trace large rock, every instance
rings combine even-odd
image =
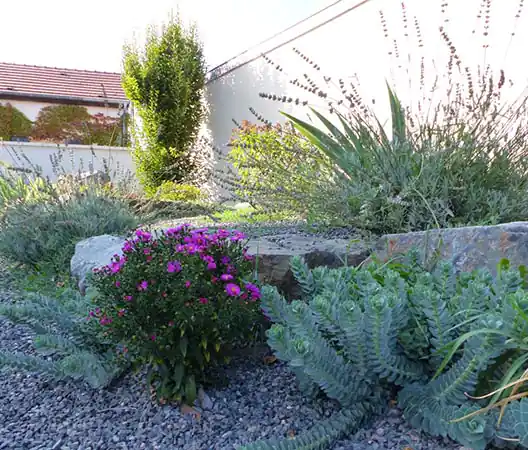
[[[323,266],[336,267],[341,265],[345,262],[350,265],[357,265],[368,257],[369,252],[366,246],[360,242],[351,243],[348,239],[326,239],[310,235],[281,234],[249,240],[249,253],[257,256],[258,266],[258,275],[261,282],[275,285],[289,297],[298,295],[296,284],[289,266],[291,257],[296,255],[303,256],[310,267]],[[94,269],[108,264],[114,254],[122,254],[121,249],[125,239],[121,237],[103,235],[90,238],[79,242],[76,246],[74,255],[71,261],[71,274],[80,281],[79,287],[83,293],[86,287],[85,277]]]
[[[386,260],[408,251],[412,248],[418,248],[422,254],[431,257],[438,248],[440,258],[453,261],[458,271],[471,271],[476,268],[487,267],[495,274],[497,263],[503,258],[508,258],[513,266],[523,264],[528,265],[528,222],[517,222],[494,226],[482,226],[435,230],[424,232],[385,235],[376,243],[374,252],[379,259]],[[310,267],[323,266],[336,267],[344,264],[345,260],[348,265],[357,265],[369,257],[370,249],[363,241],[352,241],[342,238],[324,238],[317,235],[286,233],[252,239],[249,243],[249,251],[258,257],[258,275],[261,282],[275,285],[290,298],[298,296],[299,292],[289,266],[291,256],[303,256]],[[80,280],[81,291],[85,289],[85,277],[93,268],[107,265],[114,254],[120,254],[125,238],[105,235],[90,238],[78,243],[71,264],[72,275]]]
[[[412,248],[417,248],[426,259],[432,256],[437,248],[441,258],[451,260],[459,272],[471,271],[477,268],[487,268],[495,274],[498,262],[503,258],[507,258],[513,266],[528,265],[528,222],[516,222],[492,226],[477,226],[435,230],[403,234],[392,234],[383,236],[375,246],[376,257],[386,260],[408,251]]]
[[[320,238],[315,235],[303,234],[282,234],[278,235],[267,236],[249,241],[249,253],[257,256],[258,266],[257,265],[259,280],[264,283],[275,285],[289,298],[297,297],[299,293],[297,284],[290,269],[290,261],[293,256],[302,256],[310,268],[325,266],[333,268],[346,264],[352,266],[358,265],[368,257],[370,252],[366,244],[362,241],[356,242],[344,238],[328,239]]]
[[[71,260],[70,269],[72,276],[79,280],[79,289],[84,293],[86,286],[86,275],[92,272],[92,269],[101,267],[108,264],[115,254],[122,255],[122,248],[125,238],[108,235],[103,235],[92,237],[76,243],[75,252]]]

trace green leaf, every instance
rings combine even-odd
[[[196,399],[197,395],[197,389],[194,377],[195,376],[191,375],[187,377],[185,385],[185,397],[187,404],[192,405]]]
[[[497,271],[499,274],[504,271],[508,271],[510,268],[510,261],[506,258],[502,258],[499,262],[497,266]]]
[[[402,107],[400,102],[398,98],[387,82],[387,87],[389,94],[390,107],[391,111],[392,125],[393,139],[396,138],[400,143],[405,141],[407,132],[406,130],[405,115]]]
[[[508,337],[507,333],[496,329],[483,328],[481,329],[477,329],[466,333],[458,338],[453,342],[439,349],[439,353],[446,349],[450,348],[449,352],[444,358],[438,369],[434,375],[432,379],[436,379],[450,362],[455,354],[462,345],[471,337],[483,334],[494,334]]]
[[[521,265],[518,267],[520,275],[523,281],[523,287],[524,289],[528,289],[528,269],[525,265]]]
[[[174,368],[173,379],[175,386],[179,389],[182,383],[185,372],[185,369],[183,364],[177,364]]]
[[[188,338],[185,336],[183,336],[180,340],[179,344],[181,355],[182,353],[183,358],[185,358],[187,354],[188,344]]]
[[[350,177],[352,174],[349,170],[349,166],[342,147],[324,132],[316,127],[306,122],[296,118],[286,113],[282,112],[283,115],[293,122],[294,126],[314,145],[322,151],[342,170]]]

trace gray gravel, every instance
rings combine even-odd
[[[195,226],[207,226],[212,229],[225,228],[230,229],[234,228],[243,231],[252,237],[263,236],[268,236],[278,234],[288,234],[318,236],[329,239],[342,238],[349,238],[360,237],[360,234],[356,228],[352,227],[336,227],[330,228],[313,225],[308,225],[305,220],[288,220],[268,222],[249,223],[219,222],[213,223],[209,220],[190,217],[171,220],[165,220],[155,224],[155,227],[165,228],[185,223],[190,223]]]
[[[331,414],[339,407],[330,400],[307,401],[297,389],[294,377],[283,364],[267,366],[262,363],[262,354],[236,359],[225,370],[229,383],[227,387],[209,390],[208,394],[212,403],[208,410],[203,411],[200,420],[181,414],[179,408],[172,406],[158,406],[152,403],[141,375],[128,375],[111,388],[103,391],[95,391],[77,382],[48,382],[41,376],[13,372],[0,374],[0,450],[134,450],[138,449],[159,450],[232,450],[238,446],[264,438],[286,436],[292,432],[297,435]],[[336,444],[333,450],[403,450],[409,447],[413,450],[460,450],[460,445],[429,437],[409,428],[398,409],[392,409],[386,415],[347,439]],[[0,350],[20,351],[32,353],[32,334],[26,327],[14,325],[0,317]],[[0,301],[8,301],[14,297],[0,274]]]
[[[129,375],[113,388],[103,391],[94,391],[78,383],[71,382],[47,383],[39,376],[16,373],[0,375],[0,449],[20,450],[31,449],[91,450],[143,449],[228,450],[260,438],[286,435],[291,431],[298,433],[335,411],[336,405],[326,399],[311,403],[305,400],[295,386],[295,380],[284,365],[266,366],[259,359],[244,358],[233,362],[232,368],[227,370],[230,384],[227,388],[208,391],[213,407],[204,413],[199,421],[188,416],[182,416],[178,408],[170,406],[162,407],[154,405],[147,394],[142,377]],[[408,446],[415,450],[453,450],[461,446],[427,437],[410,429],[396,409],[367,429],[363,429],[350,439],[335,446],[335,450],[360,450],[403,449]],[[29,350],[31,337],[25,328],[2,321],[0,325],[0,349]]]

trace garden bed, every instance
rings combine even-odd
[[[199,420],[188,415],[183,416],[177,406],[158,406],[152,402],[146,390],[144,376],[128,375],[107,390],[96,391],[76,382],[47,382],[41,376],[10,372],[0,375],[0,449],[19,450],[142,449],[229,450],[262,438],[286,436],[298,434],[334,412],[338,407],[329,400],[308,401],[297,388],[295,378],[284,364],[264,365],[260,354],[255,357],[235,359],[225,371],[229,386],[207,391],[212,403],[209,410],[203,411]],[[442,450],[459,449],[459,445],[429,437],[411,429],[403,420],[398,409],[390,409],[385,416],[359,431],[356,435],[335,445],[334,450],[401,449],[408,447],[417,450]],[[0,349],[32,352],[31,336],[25,327],[13,325],[0,318]]]
[[[52,382],[39,375],[14,372],[0,373],[0,450],[107,450],[136,449],[229,450],[262,438],[292,436],[301,433],[336,411],[339,407],[333,401],[322,399],[310,401],[297,389],[295,377],[282,362],[267,366],[263,361],[264,348],[234,359],[229,367],[222,368],[220,374],[225,375],[226,386],[208,389],[207,394],[211,401],[201,413],[199,420],[188,415],[183,415],[177,406],[159,406],[151,399],[146,388],[144,374],[130,374],[117,381],[109,389],[95,390],[78,381]],[[459,449],[460,445],[427,436],[412,429],[405,423],[398,408],[391,408],[385,414],[346,440],[341,441],[334,446],[335,450],[370,450],[383,449],[444,450]],[[27,327],[14,324],[0,317],[0,349],[33,354],[32,333]],[[9,302],[17,295],[4,273],[0,278],[0,301]]]

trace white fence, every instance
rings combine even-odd
[[[78,145],[62,145],[40,142],[20,142],[0,141],[0,160],[15,168],[26,169],[38,169],[43,175],[53,181],[62,173],[82,172],[102,170],[107,171],[114,181],[135,172],[130,149],[121,147]]]

